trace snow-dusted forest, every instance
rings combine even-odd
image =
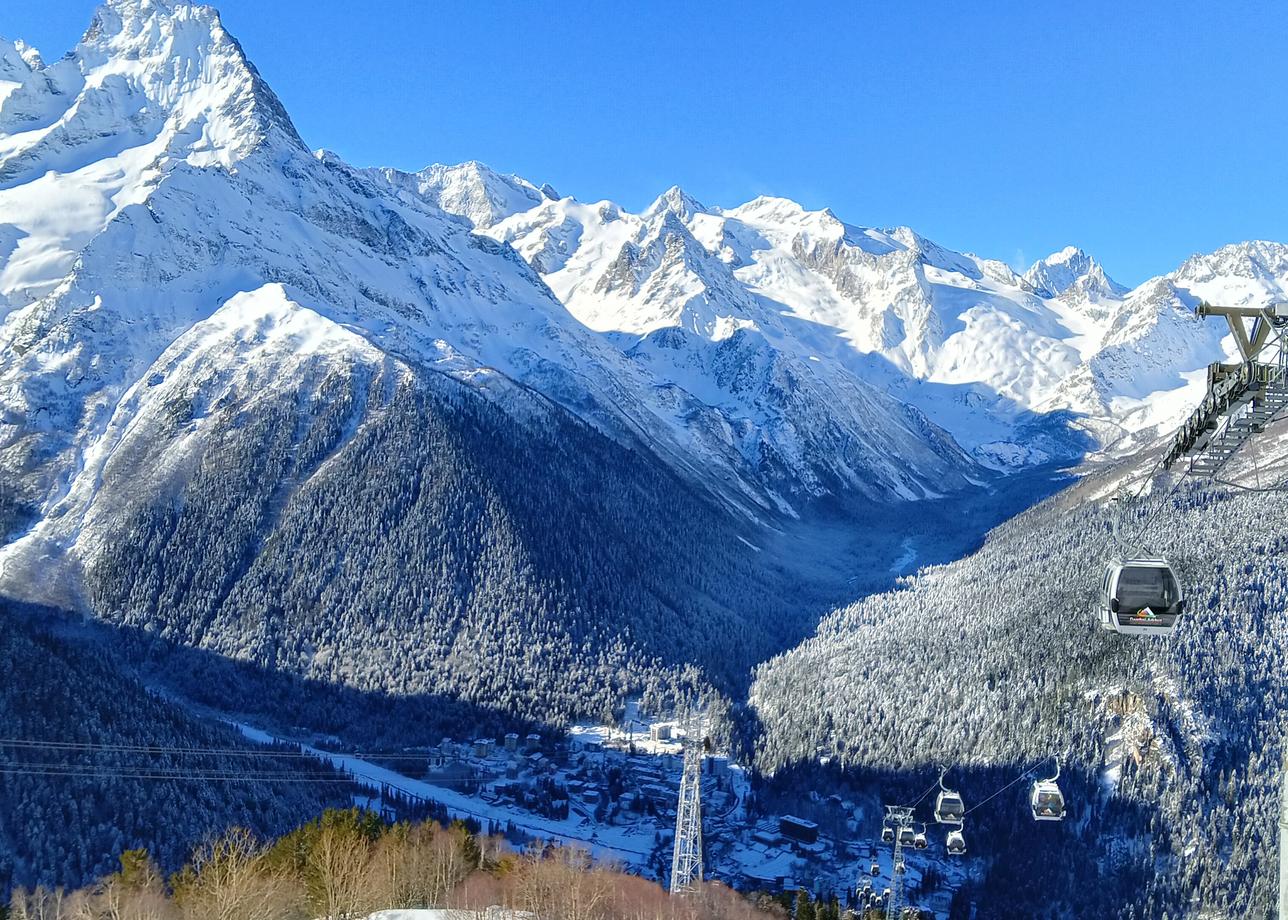
[[[1094,478],[995,528],[980,551],[955,563],[923,570],[892,592],[876,594],[827,616],[812,639],[759,667],[751,701],[764,729],[754,756],[767,771],[824,755],[857,772],[898,770],[934,776],[934,764],[952,765],[967,798],[984,796],[1044,759],[1061,757],[1065,789],[1071,790],[1070,817],[1057,836],[1029,823],[1020,791],[1001,797],[979,815],[972,844],[991,861],[979,896],[997,903],[1027,902],[1023,877],[1041,881],[1041,898],[1071,905],[1091,900],[1126,917],[1179,916],[1196,909],[1240,916],[1267,916],[1275,895],[1277,781],[1288,712],[1288,571],[1288,493],[1253,494],[1205,484],[1184,484],[1168,497],[1145,498],[1118,526],[1129,546],[1145,521],[1149,536],[1135,547],[1168,556],[1188,590],[1189,613],[1174,635],[1164,640],[1128,637],[1102,631],[1094,614],[1103,566],[1120,548],[1113,535],[1117,510],[1087,499],[1105,484]],[[1052,871],[1052,860],[1071,871]]]

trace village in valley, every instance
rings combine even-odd
[[[618,726],[575,724],[563,735],[509,733],[500,738],[446,739],[434,746],[409,748],[388,757],[358,757],[329,750],[328,738],[303,748],[329,760],[376,793],[364,803],[396,818],[404,808],[430,807],[449,818],[476,823],[482,831],[502,835],[517,849],[547,842],[584,846],[596,856],[646,877],[665,882],[670,870],[676,829],[677,798],[684,764],[684,729],[679,722],[642,719],[637,703],[631,703]],[[878,894],[891,882],[893,853],[879,838],[883,808],[876,800],[855,801],[819,790],[803,791],[787,811],[761,807],[750,772],[716,751],[702,758],[701,811],[705,876],[745,892],[799,892],[854,906],[865,885]],[[909,892],[918,892],[923,903],[947,902],[953,883],[965,876],[959,868],[942,866],[929,852],[907,853],[904,883]],[[261,733],[243,726],[248,736],[268,740]]]

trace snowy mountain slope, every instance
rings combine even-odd
[[[797,581],[810,560],[783,562],[777,528],[822,498],[845,508],[972,487],[981,470],[920,413],[859,380],[831,382],[759,338],[642,343],[629,355],[615,336],[585,327],[511,247],[473,230],[438,204],[495,207],[527,192],[518,180],[437,174],[439,199],[313,152],[211,9],[160,0],[110,0],[74,52],[48,67],[30,52],[5,55],[6,88],[0,133],[0,593],[91,613],[162,640],[376,694],[417,692],[556,721],[608,708],[647,687],[744,683],[753,663],[798,640],[808,624],[783,616],[783,596],[808,597],[813,610],[835,601],[838,575],[820,586]]]
[[[518,176],[500,174],[481,163],[471,161],[456,166],[432,165],[417,173],[408,173],[388,168],[368,171],[380,176],[401,191],[429,202],[449,213],[464,217],[473,227],[486,228],[513,214],[530,209],[547,199],[557,199],[558,195],[547,185],[538,188]]]
[[[449,375],[522,414],[533,411],[511,383],[553,401],[628,449],[646,451],[700,489],[756,516],[770,509],[790,515],[828,495],[884,500],[929,497],[972,486],[987,465],[1006,466],[1080,455],[1087,429],[1107,444],[1127,426],[1145,430],[1185,408],[1179,393],[1217,349],[1215,333],[1188,315],[1197,296],[1263,298],[1281,289],[1288,265],[1276,243],[1231,247],[1126,294],[1086,255],[1065,250],[1020,277],[1001,263],[949,251],[905,228],[887,232],[853,226],[782,199],[760,198],[734,209],[710,208],[674,187],[637,216],[607,202],[586,205],[474,163],[410,173],[352,169],[333,155],[307,151],[282,106],[210,9],[182,3],[110,0],[74,52],[48,66],[26,45],[6,45],[0,61],[0,461],[6,531],[18,520],[21,538],[0,552],[0,571],[31,573],[33,560],[86,562],[106,539],[118,480],[104,475],[127,432],[152,432],[178,470],[191,432],[158,433],[169,403],[246,406],[275,387],[340,364]]]
[[[496,221],[492,211],[478,229],[511,244],[544,278],[570,312],[592,329],[613,333],[627,354],[639,353],[637,339],[669,328],[718,344],[740,331],[755,330],[773,354],[808,364],[815,379],[869,383],[922,410],[981,460],[1001,464],[1077,456],[1087,447],[1156,436],[1179,421],[1205,365],[1223,354],[1221,329],[1192,317],[1194,303],[1275,299],[1287,277],[1277,244],[1242,243],[1130,291],[1110,278],[1098,261],[1072,246],[1041,260],[1020,277],[1004,264],[950,251],[904,228],[886,232],[844,224],[829,211],[809,212],[787,199],[761,198],[733,209],[708,207],[674,187],[637,216],[612,203],[548,198]],[[433,201],[472,221],[472,212],[437,196]],[[679,383],[688,379],[679,368],[668,378]],[[1038,450],[1032,445],[1034,430],[1044,432]]]
[[[4,57],[7,93],[0,111],[0,336],[0,463],[40,520],[0,560],[82,554],[101,541],[90,506],[105,483],[95,471],[149,401],[138,394],[170,347],[204,334],[204,325],[228,304],[269,314],[240,318],[246,329],[275,322],[267,297],[237,298],[274,286],[317,318],[312,334],[252,347],[255,335],[238,335],[200,354],[220,372],[184,371],[193,380],[214,380],[235,366],[262,366],[258,385],[274,386],[268,366],[293,374],[291,354],[368,345],[395,362],[454,376],[486,390],[498,375],[541,393],[632,449],[644,449],[734,506],[787,512],[832,488],[878,498],[926,496],[969,485],[976,466],[920,415],[857,383],[818,395],[854,403],[838,424],[817,400],[807,403],[811,424],[767,416],[752,402],[712,402],[701,378],[689,389],[654,373],[570,316],[535,273],[508,248],[477,234],[438,206],[453,207],[483,223],[553,194],[475,165],[406,177],[353,170],[333,156],[306,150],[281,105],[209,8],[139,0],[111,0],[73,53],[51,66],[15,45]],[[788,363],[763,366],[747,355],[748,373],[761,374],[805,405],[793,378],[809,376]],[[726,365],[744,356],[734,351],[719,358]]]
[[[127,512],[140,501],[166,501],[178,496],[218,431],[215,421],[229,405],[249,415],[281,388],[278,382],[288,380],[313,392],[332,374],[352,375],[362,369],[365,379],[380,380],[386,393],[410,375],[408,369],[355,333],[291,300],[280,283],[232,296],[209,317],[194,324],[171,343],[114,405],[100,435],[80,456],[81,467],[62,497],[50,508],[45,522],[9,551],[6,576],[32,580],[33,568],[57,557],[58,543],[71,535],[76,557],[93,561],[116,535]],[[42,600],[66,603],[81,599],[55,592]],[[359,403],[348,424],[356,426],[363,411]],[[57,588],[52,579],[42,580],[47,588]]]
[[[985,470],[1079,456],[1089,432],[1100,446],[1135,449],[1190,408],[1205,363],[1222,352],[1221,328],[1192,318],[1196,301],[1261,302],[1284,295],[1288,246],[1248,242],[1189,260],[1175,272],[1125,292],[1089,256],[1064,250],[1020,276],[1002,263],[946,250],[908,229],[868,230],[774,197],[720,210],[673,188],[638,215],[605,201],[588,205],[476,164],[421,171],[361,170],[305,147],[278,101],[209,9],[161,0],[110,0],[73,53],[48,66],[27,46],[0,44],[0,528],[16,538],[0,549],[0,590],[84,608],[110,621],[241,661],[373,692],[429,693],[547,720],[610,709],[626,693],[672,681],[738,687],[752,666],[797,641],[826,594],[761,545],[771,524],[821,501],[919,499],[973,486]],[[1001,586],[1019,560],[1021,594],[1000,619],[1014,633],[1053,565],[1093,559],[1098,518],[1084,509],[1073,519],[1036,515],[1034,531],[1002,532],[974,567],[930,571],[908,590],[839,612],[812,642],[761,670],[756,700],[769,729],[768,760],[819,753],[814,726],[792,724],[794,702],[831,695],[882,725],[883,701],[864,694],[892,687],[923,722],[942,715],[963,659],[949,637],[975,650],[969,687],[988,685],[984,667],[1043,661],[1040,646],[992,641]],[[1078,668],[1025,670],[1048,695],[1015,702],[1054,734],[1068,729],[1067,689],[1087,690],[1123,659],[1067,629],[1056,637]],[[861,669],[891,636],[910,651],[937,649],[932,697],[911,668],[877,684]],[[996,727],[997,711],[983,710],[909,740],[921,760]],[[1008,737],[1007,757],[1036,753],[1036,740]],[[1236,686],[1232,659],[1204,687]],[[1278,621],[1252,618],[1246,646]],[[957,622],[964,596],[983,613]],[[1083,756],[1093,741],[1072,729]]]
[[[717,292],[707,291],[709,255],[673,212],[692,213],[680,198],[672,206],[665,195],[648,213],[657,230],[616,258],[604,273],[628,286],[651,285],[634,292],[660,312],[661,319],[640,321],[631,331],[643,333],[674,324],[697,336],[676,335],[657,342],[627,340],[604,316],[621,316],[621,301],[610,283],[602,279],[587,296],[592,312],[573,314],[592,331],[612,333],[601,340],[621,347],[631,366],[674,418],[683,419],[681,437],[690,453],[705,456],[729,451],[772,479],[780,496],[792,492],[791,477],[799,477],[799,490],[807,494],[849,489],[872,495],[869,482],[890,483],[890,494],[906,499],[945,493],[969,485],[974,465],[951,440],[919,414],[855,378],[838,381],[820,376],[800,355],[782,354],[756,333],[725,344],[736,329],[757,333],[755,325],[721,313],[720,302],[739,295],[737,285],[727,285]],[[536,192],[532,186],[469,163],[458,167],[431,167],[417,176],[434,176],[436,184],[422,195],[424,202],[454,211],[481,229],[476,202],[494,202],[484,221],[515,207],[514,187]],[[551,269],[570,248],[557,227],[576,228],[581,220],[603,223],[618,220],[619,212],[610,206],[601,212],[568,199],[556,200],[547,189],[536,208],[506,214],[497,229],[516,214],[554,223],[540,240],[542,252],[523,252],[535,263]],[[405,196],[411,187],[407,177],[385,171],[385,176]],[[523,242],[498,231],[492,235],[523,250]],[[599,246],[577,254],[582,258],[607,255]],[[642,269],[643,264],[658,269],[659,278]],[[557,284],[559,276],[546,274],[545,281]],[[637,219],[622,222],[639,230]]]
[[[1119,299],[1128,292],[1127,288],[1118,284],[1108,277],[1100,263],[1079,248],[1070,246],[1035,263],[1020,277],[1036,293],[1046,298],[1085,299]]]

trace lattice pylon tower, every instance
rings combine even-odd
[[[704,723],[691,715],[686,721],[683,749],[683,767],[677,807],[676,829],[670,887],[671,895],[682,895],[696,892],[703,879],[701,796],[701,773],[705,747]]]
[[[904,888],[905,863],[902,851],[901,830],[913,826],[913,809],[902,806],[885,806],[886,814],[886,821],[894,830],[891,895],[886,907],[886,920],[902,920],[905,905]]]

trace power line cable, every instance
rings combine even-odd
[[[352,777],[344,774],[322,777],[316,774],[297,775],[289,773],[269,774],[226,772],[167,772],[161,771],[100,769],[89,766],[68,765],[65,769],[32,769],[20,765],[0,764],[0,775],[57,778],[113,778],[134,780],[222,782],[269,782],[347,785],[357,781]]]
[[[233,767],[198,769],[152,764],[124,764],[49,762],[43,763],[20,761],[0,762],[0,768],[31,770],[88,769],[115,772],[140,772],[172,774],[179,778],[232,774],[268,778],[280,776],[333,777],[342,772],[338,767],[334,771],[320,770],[311,772],[300,770],[237,769]]]
[[[316,753],[312,751],[302,751],[257,750],[250,748],[197,748],[148,745],[103,744],[87,742],[69,742],[29,739],[0,738],[0,747],[73,752],[163,754],[186,756],[235,756],[298,759],[302,758],[315,759],[333,756],[372,760],[425,760],[426,754],[389,754],[373,752],[342,752],[317,749]],[[285,744],[299,744],[295,742],[277,742]]]

